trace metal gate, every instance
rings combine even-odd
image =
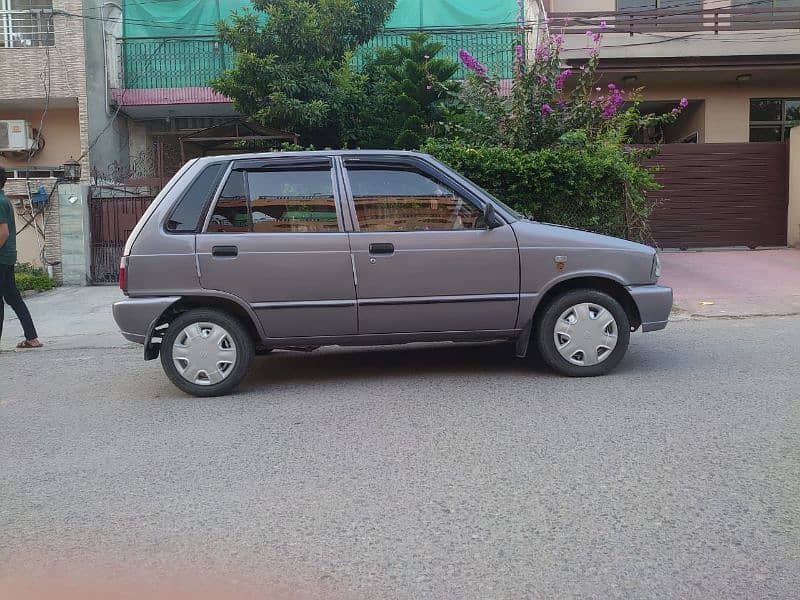
[[[739,246],[785,246],[787,241],[788,195],[788,149],[785,143],[737,143],[733,144],[671,144],[662,146],[660,154],[650,162],[661,167],[655,178],[664,188],[649,195],[657,203],[650,218],[651,233],[658,246],[665,248],[718,247]]]
[[[118,269],[126,241],[136,224],[153,200],[153,196],[139,197],[93,197],[89,198],[91,244],[91,284],[112,284],[119,281]]]

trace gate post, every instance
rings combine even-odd
[[[58,193],[61,233],[62,265],[63,281],[64,285],[88,285],[90,269],[90,244],[88,198],[88,184],[61,184],[58,188]]]
[[[787,242],[789,246],[796,246],[800,247],[800,127],[795,127],[790,130],[789,141],[788,171],[789,185],[788,220]]]

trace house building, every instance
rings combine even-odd
[[[667,111],[682,97],[689,99],[689,107],[677,126],[665,132],[653,132],[657,139],[643,141],[727,143],[782,141],[787,139],[789,122],[800,119],[800,0],[547,0],[550,31],[565,33],[568,59],[577,63],[586,59],[587,30],[603,33],[600,67],[605,83],[613,82],[627,89],[644,87],[644,110]]]
[[[216,126],[237,116],[230,100],[212,89],[208,83],[234,61],[232,51],[217,40],[215,22],[229,18],[234,11],[252,7],[249,0],[176,0],[160,3],[144,0],[126,0],[122,6],[120,36],[106,45],[117,50],[116,60],[107,60],[111,103],[121,110],[120,119],[128,123],[127,156],[121,145],[101,151],[93,162],[101,172],[100,162],[130,163],[132,175],[144,179],[174,172],[186,156],[181,150],[179,140],[206,127]],[[511,77],[513,46],[519,38],[517,0],[479,0],[467,3],[450,0],[399,0],[385,32],[370,42],[369,48],[387,47],[403,41],[410,31],[427,30],[446,45],[445,53],[456,59],[459,48],[469,48],[499,75]],[[526,19],[535,24],[540,19],[537,0],[526,0]],[[115,61],[119,68],[110,66]]]
[[[84,172],[88,172],[88,121],[84,51],[84,36],[81,0],[0,0],[0,164],[11,174],[5,192],[16,205],[19,234],[18,245],[21,261],[49,267],[57,279],[61,278],[64,258],[61,247],[61,220],[58,200],[53,193],[56,182],[63,174],[63,165],[72,159],[80,162]]]

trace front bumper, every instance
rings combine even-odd
[[[638,309],[641,320],[642,332],[648,332],[662,330],[667,326],[673,303],[673,293],[671,288],[653,285],[627,287]]]
[[[113,304],[113,316],[124,337],[129,341],[141,344],[146,343],[158,318],[173,304],[178,301],[180,297],[160,297],[156,298],[127,298]]]

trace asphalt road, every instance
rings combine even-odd
[[[540,364],[517,361],[504,346],[326,350],[311,355],[279,353],[261,359],[240,393],[228,399],[199,400],[185,397],[170,386],[156,362],[142,363],[138,349],[59,350],[0,354],[0,567],[8,571],[22,555],[30,569],[57,560],[136,564],[162,573],[178,567],[284,585],[320,597],[497,599],[542,597],[655,598],[796,598],[800,587],[800,317],[675,322],[666,332],[634,336],[631,351],[615,375],[593,380],[572,380],[551,375]]]

